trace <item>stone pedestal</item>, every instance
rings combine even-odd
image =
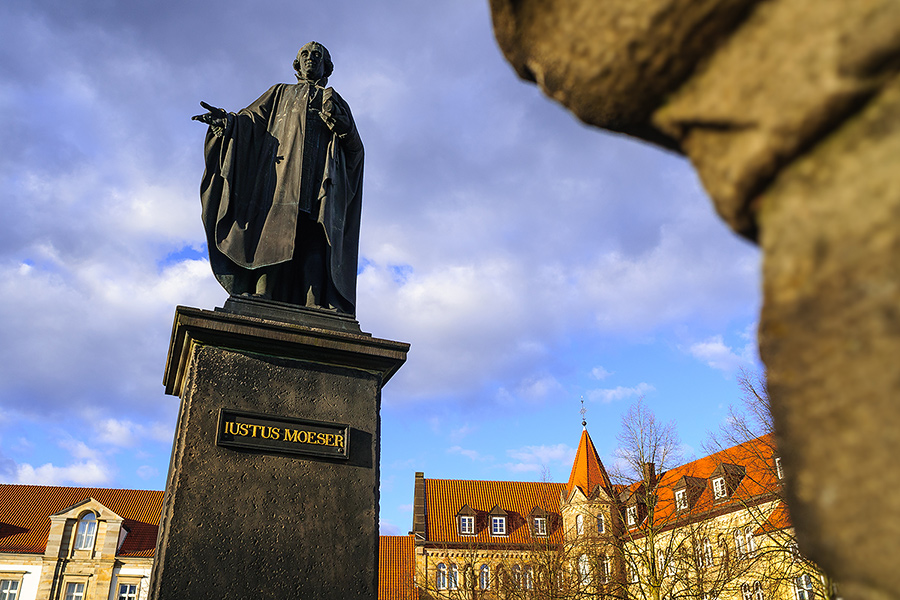
[[[164,383],[167,393],[182,398],[151,580],[152,600],[220,600],[224,598],[359,599],[373,600],[377,597],[380,389],[405,361],[408,344],[378,339],[359,332],[354,320],[314,311],[291,310],[275,304],[258,306],[231,299],[224,310],[209,311],[177,307]]]

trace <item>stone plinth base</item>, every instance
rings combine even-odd
[[[160,600],[244,598],[299,599],[376,599],[377,583],[380,389],[405,360],[408,345],[347,331],[346,322],[329,329],[254,317],[252,310],[237,313],[177,307],[164,384],[167,393],[180,396],[181,404],[151,580],[151,599]]]

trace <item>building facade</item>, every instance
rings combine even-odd
[[[413,527],[410,535],[415,567],[411,582],[403,582],[402,589],[414,588],[421,598],[593,598],[653,600],[806,600],[835,597],[834,589],[817,568],[799,554],[781,494],[782,471],[772,438],[765,436],[657,474],[653,464],[644,463],[640,478],[626,483],[612,483],[586,429],[582,433],[568,483],[477,481],[426,479],[423,473],[416,473]]]

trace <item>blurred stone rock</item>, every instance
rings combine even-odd
[[[797,532],[803,550],[842,583],[841,594],[849,598],[897,598],[900,580],[900,497],[891,490],[900,484],[900,276],[900,1],[896,0],[604,0],[490,0],[498,44],[521,77],[532,81],[587,123],[636,136],[689,156],[720,215],[735,231],[760,243],[764,260],[764,303],[760,326],[760,351],[766,365]]]

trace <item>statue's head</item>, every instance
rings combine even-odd
[[[298,80],[311,80],[316,81],[330,76],[333,70],[333,64],[328,50],[318,42],[313,41],[304,45],[299,51],[293,64]]]

